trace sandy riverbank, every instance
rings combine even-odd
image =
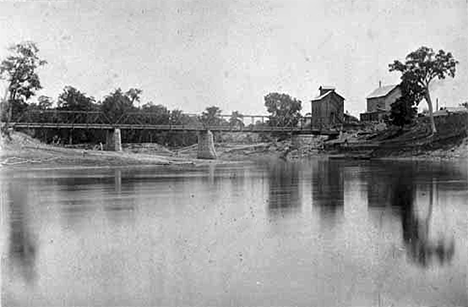
[[[35,166],[55,168],[60,167],[102,167],[125,166],[195,166],[216,163],[220,163],[220,161],[204,160],[188,157],[181,157],[149,153],[142,153],[127,151],[119,152],[115,152],[95,150],[88,150],[73,148],[67,148],[45,144],[22,133],[14,132],[11,140],[2,139],[0,145],[0,164],[4,167],[26,167]]]
[[[216,143],[216,150],[219,156],[218,160],[204,160],[196,159],[197,145],[175,150],[171,150],[157,144],[125,144],[123,152],[114,152],[76,148],[67,148],[45,144],[22,133],[14,132],[11,140],[2,139],[0,143],[0,166],[5,167],[27,167],[56,168],[135,166],[152,166],[193,167],[210,164],[221,164],[234,163],[238,161],[253,161],[261,159],[275,159],[292,160],[305,159],[313,157],[347,159],[359,159],[363,158],[380,159],[427,160],[468,160],[468,138],[448,143],[433,149],[419,149],[412,151],[404,150],[400,151],[394,150],[374,156],[363,155],[359,153],[320,149],[316,145],[293,145],[290,139],[279,142],[268,142],[248,144]]]

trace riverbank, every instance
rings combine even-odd
[[[324,138],[311,136],[307,142],[299,142],[290,137],[282,141],[263,142],[251,144],[240,144],[225,142],[216,144],[216,150],[218,154],[218,160],[205,160],[197,159],[197,144],[185,148],[169,149],[157,144],[123,144],[123,152],[114,152],[91,149],[78,145],[71,147],[56,146],[43,143],[23,133],[14,132],[11,140],[2,139],[0,143],[0,165],[10,167],[25,167],[38,166],[47,168],[80,167],[152,166],[160,166],[187,167],[211,164],[219,164],[234,163],[238,161],[253,161],[261,159],[272,159],[295,160],[316,157],[335,159],[383,159],[406,160],[468,160],[468,137],[462,137],[439,139],[434,140],[421,138],[417,140],[391,142],[387,141],[377,142],[348,135],[344,135],[340,139],[328,141]]]
[[[193,158],[172,156],[150,153],[142,153],[127,151],[117,152],[94,150],[90,150],[78,148],[69,148],[45,144],[23,133],[17,132],[13,132],[11,136],[11,140],[3,139],[0,142],[0,166],[23,167],[37,166],[54,168],[59,167],[102,167],[125,166],[141,166],[145,165],[158,166],[194,166],[206,164],[217,163],[217,161],[203,160]]]

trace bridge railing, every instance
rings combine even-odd
[[[313,125],[312,116],[283,119],[265,115],[221,115],[211,118],[205,118],[197,114],[177,113],[171,113],[131,112],[118,116],[107,115],[100,111],[74,111],[52,110],[28,110],[10,121],[14,124],[19,124],[40,127],[65,127],[72,128],[74,127],[104,129],[116,127],[127,129],[186,130],[201,130],[205,129],[223,131],[242,131],[249,132],[268,131],[275,132],[312,131],[327,130],[327,128],[322,126]]]

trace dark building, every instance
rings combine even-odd
[[[401,95],[401,91],[399,85],[393,85],[383,86],[379,85],[379,87],[372,92],[367,98],[367,109],[365,113],[361,113],[360,116],[361,121],[378,121],[382,120],[384,116],[389,114],[392,105]]]
[[[312,126],[331,126],[343,123],[344,113],[344,98],[336,92],[334,87],[326,87],[322,86],[319,88],[320,94],[316,99],[311,100],[312,120]]]

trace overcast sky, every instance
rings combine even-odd
[[[399,74],[388,72],[388,64],[395,59],[403,59],[407,53],[423,45],[452,52],[459,62],[456,78],[434,83],[432,96],[439,99],[441,105],[454,106],[468,99],[468,0],[462,0],[274,0],[263,1],[245,0],[144,0],[138,1],[110,0],[94,1],[82,0],[0,0],[0,57],[4,59],[8,45],[25,40],[32,40],[38,44],[41,55],[49,64],[40,70],[40,77],[44,88],[37,94],[52,96],[55,100],[65,85],[71,85],[88,94],[100,99],[114,89],[136,87],[143,89],[143,103],[148,101],[191,112],[201,112],[206,106],[217,105],[226,113],[236,110],[246,113],[264,114],[263,97],[270,92],[284,92],[303,101],[303,113],[310,112],[310,100],[317,95],[319,85],[332,85],[346,98],[345,109],[356,115],[365,110],[365,97],[377,87],[380,79],[385,84],[399,83]]]

